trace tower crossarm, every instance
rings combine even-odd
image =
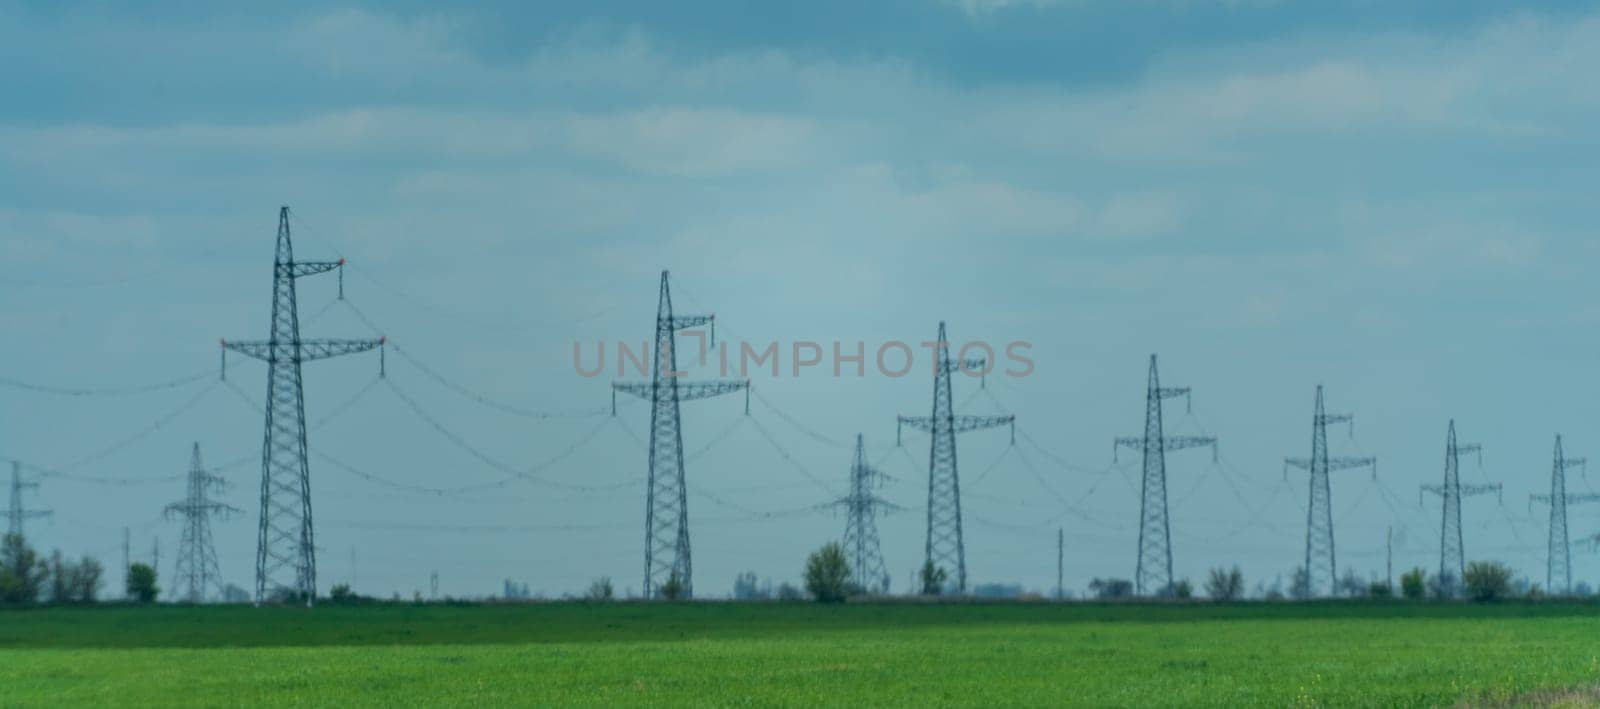
[[[1577,467],[1582,467],[1586,469],[1586,458],[1562,458],[1558,460],[1556,464],[1564,471]]]
[[[293,343],[265,341],[222,341],[224,350],[236,352],[263,361],[288,361],[296,359],[302,363],[373,350],[383,346],[387,339],[332,339],[300,339],[297,355]]]
[[[992,428],[1007,425],[1014,425],[1014,415],[991,416],[961,415],[950,416],[952,430],[956,433],[962,433]],[[930,432],[934,429],[935,419],[931,417],[911,416],[901,416],[897,418],[900,425],[924,432]]]
[[[671,326],[674,331],[679,331],[691,328],[714,323],[715,315],[674,315],[671,319]]]
[[[187,516],[193,514],[217,515],[225,517],[229,515],[240,513],[240,509],[233,506],[218,502],[193,503],[187,502],[169,503],[164,510],[167,519],[171,519],[176,515]]]
[[[1600,502],[1600,493],[1596,493],[1574,494],[1570,493],[1563,496],[1567,504],[1574,504],[1594,502]],[[1530,496],[1530,502],[1551,503],[1552,496],[1547,494],[1534,494]]]
[[[1162,446],[1164,450],[1171,451],[1210,446],[1214,448],[1218,439],[1214,436],[1173,436],[1162,438]],[[1114,440],[1114,445],[1120,448],[1124,447],[1138,450],[1142,450],[1146,444],[1146,437],[1119,437]]]
[[[659,384],[644,382],[618,382],[613,384],[614,391],[625,393],[647,400],[652,400],[653,387],[671,388],[675,385],[679,402],[714,397],[749,388],[749,380],[727,380],[696,382],[676,381],[664,377]]]
[[[296,278],[318,274],[342,268],[345,264],[344,259],[333,261],[295,262],[278,264],[278,268],[282,270],[285,275]]]

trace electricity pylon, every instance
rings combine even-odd
[[[1143,595],[1152,590],[1160,596],[1173,593],[1173,568],[1167,499],[1165,455],[1166,451],[1211,446],[1215,460],[1217,440],[1215,436],[1164,436],[1162,402],[1167,398],[1185,397],[1187,406],[1191,392],[1190,387],[1164,388],[1160,386],[1156,354],[1150,357],[1147,391],[1145,436],[1141,437],[1119,437],[1114,440],[1114,450],[1125,447],[1142,451],[1143,459],[1140,534],[1136,572],[1136,594]]]
[[[1503,491],[1501,484],[1461,485],[1459,478],[1459,453],[1477,453],[1481,466],[1481,446],[1477,444],[1457,444],[1455,421],[1451,419],[1448,433],[1444,481],[1443,486],[1426,485],[1421,487],[1421,492],[1430,492],[1442,497],[1441,556],[1439,576],[1441,588],[1453,591],[1454,585],[1464,578],[1465,558],[1461,519],[1461,498],[1494,492],[1498,495]]]
[[[182,516],[183,525],[175,571],[175,584],[186,603],[204,603],[207,591],[213,588],[221,594],[221,577],[211,535],[210,518],[214,515],[224,517],[239,512],[237,508],[210,499],[211,493],[226,488],[226,480],[206,470],[202,464],[199,443],[194,443],[192,452],[185,499],[168,505],[165,509],[166,517]]]
[[[1561,435],[1556,435],[1554,457],[1551,480],[1551,492],[1547,495],[1530,495],[1530,502],[1545,502],[1551,505],[1549,527],[1546,588],[1549,593],[1571,594],[1571,559],[1567,520],[1567,506],[1573,504],[1600,501],[1600,494],[1570,494],[1566,492],[1565,474],[1568,469],[1586,465],[1585,458],[1567,458],[1564,453]]]
[[[27,510],[23,498],[24,491],[38,488],[39,484],[35,482],[23,483],[21,475],[21,463],[13,460],[8,511],[4,513],[9,521],[8,533],[20,537],[25,536],[24,521],[28,519],[37,519],[50,516],[53,512],[46,510]]]
[[[879,536],[876,525],[876,517],[879,510],[900,510],[898,506],[888,502],[874,493],[885,476],[866,461],[863,435],[858,433],[857,440],[850,476],[849,494],[835,501],[833,506],[846,508],[847,521],[843,544],[850,566],[853,580],[863,588],[880,593],[888,593],[890,579],[881,551]]]
[[[692,567],[680,409],[680,402],[717,396],[748,388],[748,381],[680,382],[682,373],[677,370],[675,333],[680,330],[714,323],[714,315],[673,315],[668,270],[661,274],[651,371],[651,383],[613,383],[613,390],[634,395],[651,402],[651,415],[647,491],[643,593],[645,598],[654,598],[664,584],[675,577],[683,598],[692,597]]]
[[[299,278],[342,269],[345,260],[296,262],[292,250],[288,206],[280,207],[273,277],[273,294],[269,339],[262,341],[223,341],[223,378],[226,374],[225,357],[230,350],[268,363],[268,371],[256,570],[255,603],[267,602],[269,595],[302,596],[308,607],[314,605],[316,590],[315,548],[302,375],[302,363],[376,349],[383,345],[385,339],[301,339],[295,282]]]
[[[1353,426],[1353,416],[1349,414],[1327,415],[1324,410],[1323,388],[1320,384],[1316,389],[1311,458],[1307,459],[1290,458],[1285,460],[1285,473],[1291,467],[1309,471],[1310,475],[1305,567],[1307,571],[1308,589],[1311,596],[1320,595],[1325,587],[1330,595],[1334,592],[1337,577],[1329,472],[1348,469],[1370,467],[1376,476],[1376,457],[1330,457],[1326,431],[1328,424],[1346,423]]]
[[[956,569],[956,592],[964,594],[967,586],[956,441],[956,434],[1009,425],[1014,439],[1014,415],[994,416],[957,415],[953,412],[951,377],[953,370],[983,371],[988,364],[984,358],[951,359],[945,323],[940,321],[936,343],[932,415],[928,417],[898,416],[896,445],[900,445],[900,429],[907,426],[930,434],[929,477],[925,561],[937,569]]]

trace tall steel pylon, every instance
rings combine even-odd
[[[635,395],[652,403],[648,469],[643,592],[645,598],[655,598],[669,579],[676,577],[683,598],[692,597],[692,566],[680,408],[680,402],[716,396],[748,388],[748,381],[730,381],[685,382],[677,368],[675,332],[689,328],[714,324],[714,315],[673,315],[668,270],[661,273],[650,382],[613,383],[613,391]]]
[[[316,562],[302,373],[302,363],[375,349],[384,345],[384,339],[301,339],[295,282],[299,278],[343,269],[345,261],[295,261],[292,249],[288,206],[280,207],[273,275],[273,292],[269,339],[262,341],[223,341],[223,378],[226,374],[226,352],[233,351],[268,363],[268,369],[256,573],[255,603],[260,604],[274,597],[302,596],[307,606],[314,605],[316,590]]]
[[[190,603],[204,603],[208,591],[221,592],[221,578],[211,534],[210,519],[213,515],[225,517],[240,511],[235,507],[211,500],[211,492],[225,489],[226,481],[203,467],[199,443],[194,443],[192,451],[185,498],[181,501],[168,504],[164,511],[168,518],[181,517],[183,525],[175,568],[174,583],[184,601]]]
[[[46,510],[27,510],[24,500],[24,491],[32,489],[36,490],[40,485],[36,482],[22,482],[21,462],[13,461],[8,511],[4,513],[8,520],[8,534],[25,537],[24,521],[28,519],[37,519],[50,516],[53,512]]]
[[[1442,499],[1441,552],[1439,576],[1441,588],[1450,591],[1464,579],[1465,557],[1461,518],[1461,498],[1490,492],[1501,493],[1502,485],[1496,484],[1462,485],[1459,479],[1459,455],[1463,453],[1473,453],[1478,455],[1481,463],[1481,446],[1477,444],[1457,444],[1455,423],[1452,419],[1449,425],[1446,454],[1444,481],[1442,485],[1426,485],[1421,487],[1421,492],[1439,495]]]
[[[1145,435],[1141,437],[1119,437],[1114,440],[1114,450],[1124,447],[1142,451],[1143,463],[1140,533],[1136,571],[1136,594],[1143,595],[1152,592],[1159,596],[1173,593],[1173,556],[1171,547],[1166,480],[1165,452],[1210,445],[1215,459],[1217,439],[1213,436],[1164,436],[1162,402],[1166,399],[1182,396],[1188,401],[1191,394],[1191,388],[1164,388],[1160,386],[1156,355],[1151,354],[1148,376]]]
[[[994,416],[956,415],[953,410],[951,376],[954,370],[983,372],[989,363],[983,358],[953,359],[950,355],[945,322],[940,321],[936,343],[932,413],[929,417],[898,416],[897,425],[897,446],[901,444],[900,429],[907,426],[930,434],[929,473],[925,559],[927,563],[948,573],[952,566],[956,571],[956,591],[965,594],[967,583],[956,440],[958,434],[1006,425],[1011,426],[1014,441],[1014,415]]]
[[[1551,480],[1551,492],[1547,495],[1531,495],[1530,502],[1545,502],[1550,504],[1546,590],[1552,594],[1571,594],[1571,560],[1567,518],[1567,507],[1572,504],[1600,501],[1600,494],[1570,494],[1566,492],[1566,471],[1572,467],[1586,466],[1585,458],[1569,458],[1564,455],[1562,436],[1556,435]]]
[[[1355,468],[1370,467],[1376,476],[1376,457],[1330,457],[1326,429],[1329,424],[1345,423],[1353,425],[1353,416],[1349,414],[1329,415],[1325,413],[1323,387],[1319,384],[1316,389],[1311,455],[1309,459],[1291,458],[1285,459],[1285,470],[1290,467],[1310,471],[1305,567],[1308,575],[1308,590],[1311,595],[1333,594],[1337,577],[1329,472]]]
[[[851,468],[849,494],[832,503],[837,507],[843,507],[847,512],[847,521],[843,542],[844,549],[850,564],[852,580],[863,588],[878,593],[888,593],[890,580],[882,554],[875,518],[880,509],[893,510],[900,509],[875,494],[885,475],[867,462],[864,447],[864,436],[858,433],[854,456]]]

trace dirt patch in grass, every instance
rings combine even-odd
[[[1461,703],[1458,707],[1520,709],[1546,708],[1555,709],[1577,709],[1600,706],[1600,684],[1581,687],[1542,690],[1521,695],[1506,701],[1487,702],[1483,701]]]

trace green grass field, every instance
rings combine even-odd
[[[232,607],[70,608],[0,611],[0,705],[119,704],[365,704],[758,705],[1421,706],[1503,702],[1545,689],[1600,685],[1600,606],[1559,604],[1453,605],[1370,604],[1243,605],[867,604],[826,607],[807,604],[561,604],[490,606],[384,606],[305,609]]]

